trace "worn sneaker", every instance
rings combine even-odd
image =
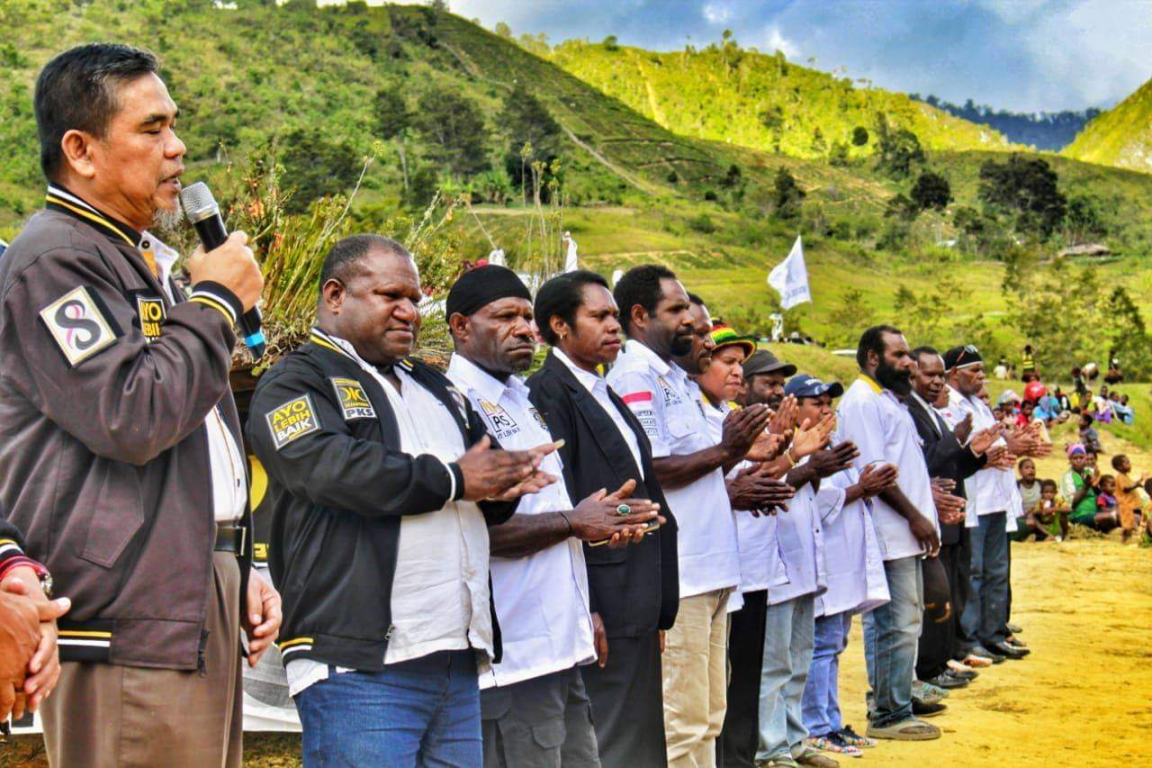
[[[854,731],[850,725],[844,725],[835,735],[843,742],[848,745],[857,747],[862,749],[873,748],[877,746],[877,740],[859,735]]]
[[[859,748],[849,745],[838,739],[837,735],[831,733],[824,736],[806,738],[804,743],[806,747],[820,751],[852,757],[861,757],[863,754]]]
[[[927,701],[936,702],[943,700],[949,696],[950,692],[931,684],[918,680],[914,680],[912,688],[913,697]]]

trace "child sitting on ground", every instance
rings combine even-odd
[[[1062,541],[1067,536],[1069,527],[1068,518],[1071,511],[1058,495],[1058,489],[1056,481],[1051,479],[1045,479],[1040,482],[1040,503],[1035,515],[1036,520],[1046,528],[1048,532],[1052,532],[1052,523],[1058,519],[1058,533],[1056,537],[1056,541]]]
[[[1114,476],[1107,474],[1100,476],[1098,486],[1096,501],[1098,513],[1104,513],[1109,515],[1118,519],[1119,515],[1118,508],[1118,502],[1115,495],[1116,491],[1116,480]]]
[[[1133,471],[1131,462],[1125,454],[1118,454],[1112,458],[1111,464],[1118,474],[1116,478],[1116,494],[1123,541],[1127,542],[1135,531],[1140,528],[1141,500],[1138,494],[1147,477],[1143,472],[1137,479],[1132,479]]]
[[[1018,541],[1023,541],[1034,535],[1037,542],[1048,538],[1049,534],[1040,522],[1037,515],[1041,504],[1041,484],[1036,477],[1036,469],[1033,460],[1029,458],[1023,458],[1018,465],[1019,474],[1018,488],[1021,499],[1024,516],[1019,519],[1017,531],[1013,534],[1009,534],[1012,539]]]
[[[1080,416],[1079,429],[1079,434],[1080,442],[1087,451],[1099,454],[1102,450],[1097,431],[1092,427],[1093,419],[1092,415],[1082,411]]]

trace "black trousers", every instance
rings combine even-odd
[[[919,639],[916,672],[917,679],[928,681],[947,670],[947,662],[951,659],[956,626],[958,618],[951,603],[951,589],[946,566],[942,561],[943,545],[939,556],[923,560],[924,610],[921,635]]]
[[[602,768],[636,768],[665,765],[667,759],[663,712],[662,673],[658,631],[638,637],[609,637],[608,662],[602,670],[596,663],[580,667],[587,694],[592,704],[593,721]]]
[[[727,709],[722,731],[717,741],[717,765],[726,768],[754,768],[759,736],[758,709],[766,624],[767,590],[744,593],[744,606],[730,616],[729,659],[729,680],[727,690]]]
[[[970,583],[971,559],[971,538],[967,528],[962,528],[960,534],[960,543],[942,546],[939,557],[944,565],[948,576],[952,599],[953,614],[955,619],[952,654],[955,659],[962,659],[978,642],[976,638],[967,636],[961,624],[960,618],[968,601],[971,587]]]

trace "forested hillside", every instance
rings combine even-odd
[[[1079,160],[1152,173],[1152,80],[1150,80],[1115,107],[1103,113],[1087,125],[1083,131],[1063,153],[1068,156]]]
[[[892,129],[908,129],[916,134],[925,148],[942,150],[1010,149],[1005,139],[993,129],[969,123],[906,96],[788,62],[780,52],[770,55],[742,48],[731,38],[722,44],[662,54],[618,45],[611,41],[596,44],[570,40],[551,49],[549,58],[570,72],[678,134],[733,143],[801,158],[831,160],[872,155],[876,151],[875,132],[882,120]]]
[[[269,285],[265,298],[269,322],[289,328],[288,341],[308,326],[316,265],[333,237],[350,230],[382,231],[405,239],[416,252],[432,295],[448,286],[463,264],[501,247],[515,267],[543,274],[559,268],[564,231],[577,240],[582,264],[605,272],[652,260],[671,266],[720,313],[748,332],[765,332],[779,301],[764,279],[800,234],[804,239],[815,303],[786,312],[786,325],[834,345],[848,344],[869,321],[896,321],[919,340],[944,344],[962,336],[995,350],[1010,350],[1042,330],[1061,341],[1044,346],[1045,365],[1092,353],[1138,321],[1152,294],[1152,176],[1010,149],[998,135],[896,94],[850,86],[841,79],[727,45],[691,54],[652,54],[597,45],[526,46],[429,6],[323,7],[297,0],[279,6],[248,0],[227,9],[207,0],[25,0],[0,4],[0,109],[0,237],[10,239],[43,198],[30,96],[36,72],[53,53],[80,41],[115,40],[149,47],[162,57],[165,79],[182,110],[179,131],[189,146],[187,181],[207,177],[230,208],[230,223],[253,233]],[[693,103],[735,101],[729,123],[764,132],[764,111],[781,147],[659,123],[629,95],[595,87],[558,65],[579,49],[592,61],[675,73],[679,60],[696,81]],[[1083,242],[1104,242],[1119,256],[1089,268],[1071,260],[1049,261],[1060,249]],[[1138,327],[1124,342],[1152,358],[1152,344]],[[763,94],[775,108],[758,112],[750,93]],[[700,124],[716,130],[716,115],[700,113]],[[826,151],[813,151],[818,128]]]

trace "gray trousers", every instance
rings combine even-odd
[[[502,687],[481,690],[481,708],[484,762],[485,768],[580,768],[600,768],[597,743],[592,721],[591,706],[580,672],[575,667]]]

